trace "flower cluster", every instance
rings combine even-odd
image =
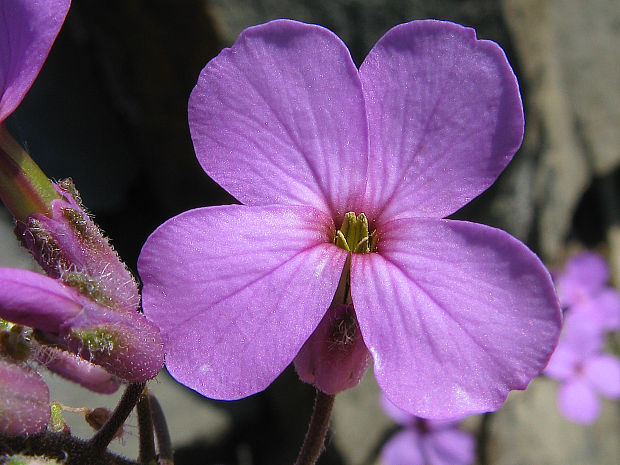
[[[616,356],[603,352],[606,332],[620,330],[620,294],[613,288],[607,285],[610,274],[608,266],[602,256],[592,252],[582,252],[568,261],[563,272],[556,277],[559,297],[565,313],[564,328],[557,347],[545,371],[546,375],[561,382],[558,394],[558,407],[565,417],[577,423],[590,424],[597,420],[600,410],[598,394],[614,399],[620,398],[620,361]]]
[[[491,186],[522,142],[524,119],[517,81],[499,45],[476,38],[474,31],[452,23],[431,20],[410,22],[393,28],[380,39],[358,70],[341,40],[326,28],[288,20],[278,20],[244,30],[233,46],[224,50],[204,67],[189,100],[189,123],[197,158],[206,173],[244,204],[199,208],[169,219],[148,238],[138,261],[145,315],[163,332],[167,368],[177,380],[210,398],[237,399],[265,389],[293,360],[301,377],[329,395],[356,384],[371,359],[381,390],[394,404],[420,417],[446,419],[499,408],[511,389],[522,389],[545,367],[559,335],[561,315],[551,278],[539,259],[523,244],[503,231],[473,223],[444,219]]]
[[[411,415],[395,406],[388,400],[382,397],[382,406],[385,413],[403,428],[390,438],[383,447],[381,453],[381,460],[384,465],[472,465],[475,460],[475,439],[471,434],[458,427],[458,421],[450,420],[439,421],[435,420],[425,420]]]
[[[0,2],[0,16],[3,26],[0,37],[0,196],[16,219],[16,234],[48,276],[25,270],[0,268],[0,432],[15,434],[38,432],[46,427],[50,417],[49,390],[34,368],[37,363],[93,391],[104,393],[115,392],[121,381],[136,382],[154,378],[163,364],[162,342],[158,330],[138,312],[139,296],[136,282],[103,235],[85,211],[73,184],[69,180],[52,185],[3,126],[3,122],[18,106],[40,70],[69,9],[70,0],[49,0],[38,2],[8,0]]]

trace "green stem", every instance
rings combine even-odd
[[[325,439],[328,429],[335,396],[326,394],[317,389],[316,394],[314,408],[306,436],[295,465],[314,465],[324,448]]]
[[[49,213],[52,200],[61,198],[54,188],[53,184],[22,147],[10,134],[4,125],[0,122],[0,197],[16,219],[23,221],[30,215],[34,213]]]

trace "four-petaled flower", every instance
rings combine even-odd
[[[490,186],[521,144],[524,122],[518,84],[501,48],[491,41],[477,40],[473,30],[441,21],[417,21],[394,27],[376,44],[358,71],[341,39],[323,28],[284,19],[246,29],[231,48],[224,50],[203,69],[189,102],[189,124],[198,160],[207,173],[243,204],[193,209],[167,221],[149,237],[139,257],[144,312],[162,330],[169,370],[177,380],[209,397],[234,400],[263,390],[291,363],[329,309],[342,304],[353,305],[358,330],[371,355],[378,383],[391,402],[420,417],[447,418],[499,408],[511,389],[522,389],[544,368],[560,332],[560,313],[550,276],[538,258],[517,240],[501,230],[468,222],[444,219]]]

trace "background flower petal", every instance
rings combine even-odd
[[[598,417],[600,410],[600,402],[593,387],[582,377],[578,377],[568,382],[563,384],[559,387],[557,400],[559,409],[565,417],[574,422],[584,424],[591,424],[595,422]]]
[[[423,437],[422,441],[422,445],[428,464],[433,465],[469,465],[474,463],[475,459],[475,439],[471,434],[456,428],[450,428],[431,432]]]
[[[353,254],[351,266],[351,289],[353,302],[365,343],[373,356],[375,373],[379,384],[386,395],[394,404],[418,416],[429,418],[452,418],[499,408],[511,389],[523,389],[546,365],[559,336],[561,315],[550,276],[538,258],[521,243],[503,231],[477,224],[450,220],[401,219],[386,223],[379,233],[377,253]]]
[[[490,186],[511,159],[521,143],[524,123],[522,106],[517,82],[502,50],[495,42],[476,40],[475,31],[453,23],[427,20],[410,22],[391,29],[378,41],[360,68],[368,116],[370,147],[366,214],[379,222],[401,216],[443,217],[454,212]]]
[[[548,364],[544,370],[544,374],[554,379],[562,381],[571,378],[574,374],[578,364],[583,359],[583,355],[578,352],[571,346],[563,343],[561,338]]]
[[[310,205],[338,217],[351,210],[358,210],[366,184],[367,142],[366,115],[358,72],[346,47],[336,35],[324,28],[288,20],[278,20],[246,29],[231,48],[224,50],[203,69],[189,100],[189,124],[198,160],[209,175],[242,203],[250,205],[285,204]]]
[[[31,0],[1,0],[0,6],[0,123],[6,119],[15,109],[19,105],[38,74],[63,23],[70,5],[70,0],[43,0],[35,2]]]
[[[584,251],[573,257],[567,262],[564,272],[559,275],[557,281],[558,292],[562,305],[578,305],[592,296],[604,287],[610,277],[610,270],[604,258],[600,255],[594,252],[588,251]]]
[[[413,429],[406,429],[395,434],[384,446],[381,453],[381,460],[384,465],[426,465],[426,461],[422,453],[420,442],[420,434]]]
[[[609,398],[616,398],[620,397],[620,360],[614,356],[609,354],[600,354],[585,361],[583,365],[583,375],[600,393]]]
[[[333,298],[346,258],[346,252],[330,243],[334,233],[333,222],[325,214],[309,207],[250,207],[234,205],[198,209],[186,212],[164,223],[148,239],[140,255],[138,266],[143,283],[143,305],[145,314],[159,327],[164,338],[167,368],[178,381],[209,397],[223,399],[241,398],[266,388],[292,360],[323,317]]]

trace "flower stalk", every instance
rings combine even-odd
[[[89,442],[90,449],[94,455],[103,454],[119,429],[123,424],[139,400],[145,388],[145,382],[130,384],[125,391],[116,408],[108,420],[98,432],[93,436]]]
[[[314,465],[324,448],[325,439],[328,429],[335,396],[326,394],[317,389],[316,394],[313,412],[310,420],[309,427],[295,465]]]
[[[150,465],[156,465],[154,438],[152,413],[151,412],[150,401],[147,390],[144,389],[137,404],[136,409],[138,417],[139,439],[139,455],[138,460],[141,464]]]
[[[0,197],[9,210],[17,220],[22,221],[32,214],[37,213],[50,214],[51,201],[61,198],[54,188],[53,184],[17,141],[11,136],[4,124],[0,124]]]
[[[173,452],[170,435],[164,413],[156,397],[151,391],[147,389],[153,424],[157,441],[159,465],[174,465]]]

